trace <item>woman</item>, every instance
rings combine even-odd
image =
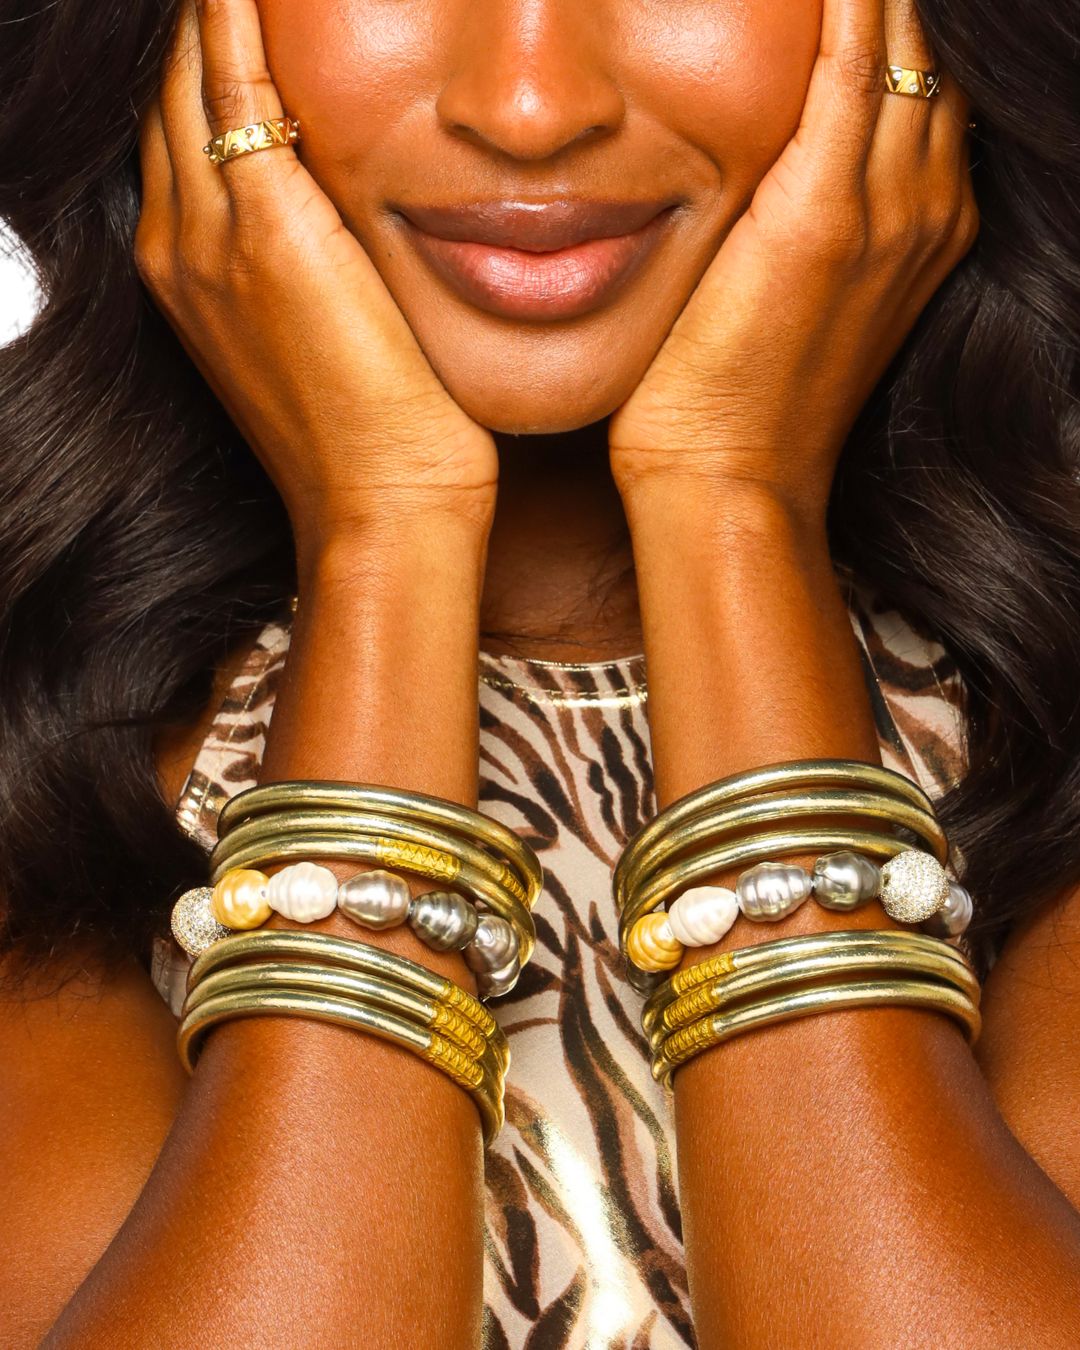
[[[2,854],[8,988],[0,1021],[9,1194],[0,1302],[5,1345],[1075,1346],[1080,1329],[1080,1077],[1073,1048],[1080,1025],[1076,672],[1080,667],[1080,506],[1074,481],[1080,301],[1075,3],[1021,11],[1004,0],[817,0],[802,6],[434,3],[98,5],[66,0],[48,7],[3,6],[1,209],[32,249],[49,301],[27,337],[4,352]],[[534,957],[495,1011],[512,1050],[505,1126],[486,1150],[467,1094],[397,1046],[304,1017],[235,1017],[213,1030],[189,1079],[175,1052],[188,964],[168,935],[173,901],[204,876],[223,800],[254,784],[304,779],[391,785],[482,808],[533,844],[545,864]],[[819,757],[892,765],[930,790],[976,905],[967,941],[984,984],[978,1042],[926,1008],[867,1007],[787,1020],[698,1055],[675,1074],[673,1098],[654,1081],[620,950],[611,869],[634,832],[686,793],[757,765]],[[845,915],[807,904],[773,925],[738,917],[716,951],[837,928],[897,929],[876,903]],[[202,148],[233,129],[290,115],[300,139],[214,162]],[[460,951],[433,952],[406,925],[370,939],[477,992]],[[336,911],[310,928],[355,940],[357,927]],[[911,88],[885,86],[888,65],[910,71]]]

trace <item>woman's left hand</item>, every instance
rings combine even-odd
[[[747,481],[778,495],[804,518],[822,519],[840,452],[853,421],[930,298],[975,241],[979,221],[968,165],[968,100],[946,73],[938,95],[928,99],[888,93],[884,82],[887,63],[925,70],[935,67],[912,0],[824,0],[821,39],[800,126],[726,238],[632,397],[609,418],[611,468],[624,498],[662,480],[666,496],[675,479],[707,497]]]

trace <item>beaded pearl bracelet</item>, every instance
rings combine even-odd
[[[667,911],[656,910],[640,916],[627,936],[627,954],[639,969],[649,972],[666,971],[678,965],[685,949],[711,945],[723,939],[740,912],[755,922],[774,922],[785,918],[811,896],[825,908],[845,913],[878,897],[886,913],[898,922],[922,923],[925,931],[944,938],[957,936],[966,929],[974,912],[970,892],[949,877],[942,865],[930,854],[918,849],[903,849],[879,867],[870,858],[847,849],[819,856],[811,871],[789,862],[763,861],[740,873],[734,888],[701,885],[681,892]]]
[[[331,869],[307,860],[284,867],[272,876],[247,867],[228,870],[213,887],[198,887],[183,894],[174,906],[172,928],[179,945],[195,957],[211,944],[235,932],[260,928],[274,911],[298,923],[311,923],[328,916],[337,908],[363,928],[382,930],[406,924],[434,951],[461,950],[467,965],[475,972],[481,997],[496,997],[512,990],[521,971],[518,937],[512,925],[497,914],[479,913],[473,904],[453,892],[433,890],[413,897],[406,882],[395,874],[378,869],[356,874],[340,882]]]

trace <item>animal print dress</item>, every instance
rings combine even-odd
[[[609,878],[620,848],[654,813],[644,657],[566,664],[480,653],[481,808],[517,831],[540,853],[547,885],[535,908],[538,945],[514,992],[491,1003],[513,1052],[506,1088],[506,1124],[486,1156],[484,1350],[506,1347],[626,1347],[661,1350],[695,1345],[682,1246],[671,1101],[652,1079],[639,1020],[640,998],[624,980]],[[873,701],[883,763],[910,775],[935,797],[961,776],[965,760],[963,687],[951,658],[863,588],[852,586],[847,601]],[[176,808],[181,825],[208,850],[214,845],[216,815],[227,797],[254,784],[290,635],[285,624],[271,624],[261,633],[223,703]],[[156,940],[152,975],[162,997],[179,1014],[189,959],[168,934]]]

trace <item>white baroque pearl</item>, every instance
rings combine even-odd
[[[780,862],[762,862],[742,873],[737,880],[735,889],[741,910],[750,919],[756,921],[774,921],[784,918],[806,900],[812,892],[812,880],[810,874],[801,866]]]
[[[881,868],[881,903],[887,914],[899,923],[922,923],[945,905],[949,894],[949,878],[943,867],[934,856],[920,849],[905,849],[887,861]]]
[[[716,886],[701,886],[686,890],[672,903],[667,912],[670,927],[674,937],[686,947],[698,947],[710,945],[721,940],[734,923],[739,911],[738,898],[735,892],[729,888]]]
[[[309,923],[329,916],[337,904],[338,879],[330,869],[309,861],[288,866],[272,876],[267,889],[267,900],[275,911],[296,922]]]
[[[930,935],[946,938],[958,936],[967,929],[973,916],[973,900],[967,889],[955,881],[949,880],[949,896],[942,908],[930,916],[922,925],[924,931]]]

